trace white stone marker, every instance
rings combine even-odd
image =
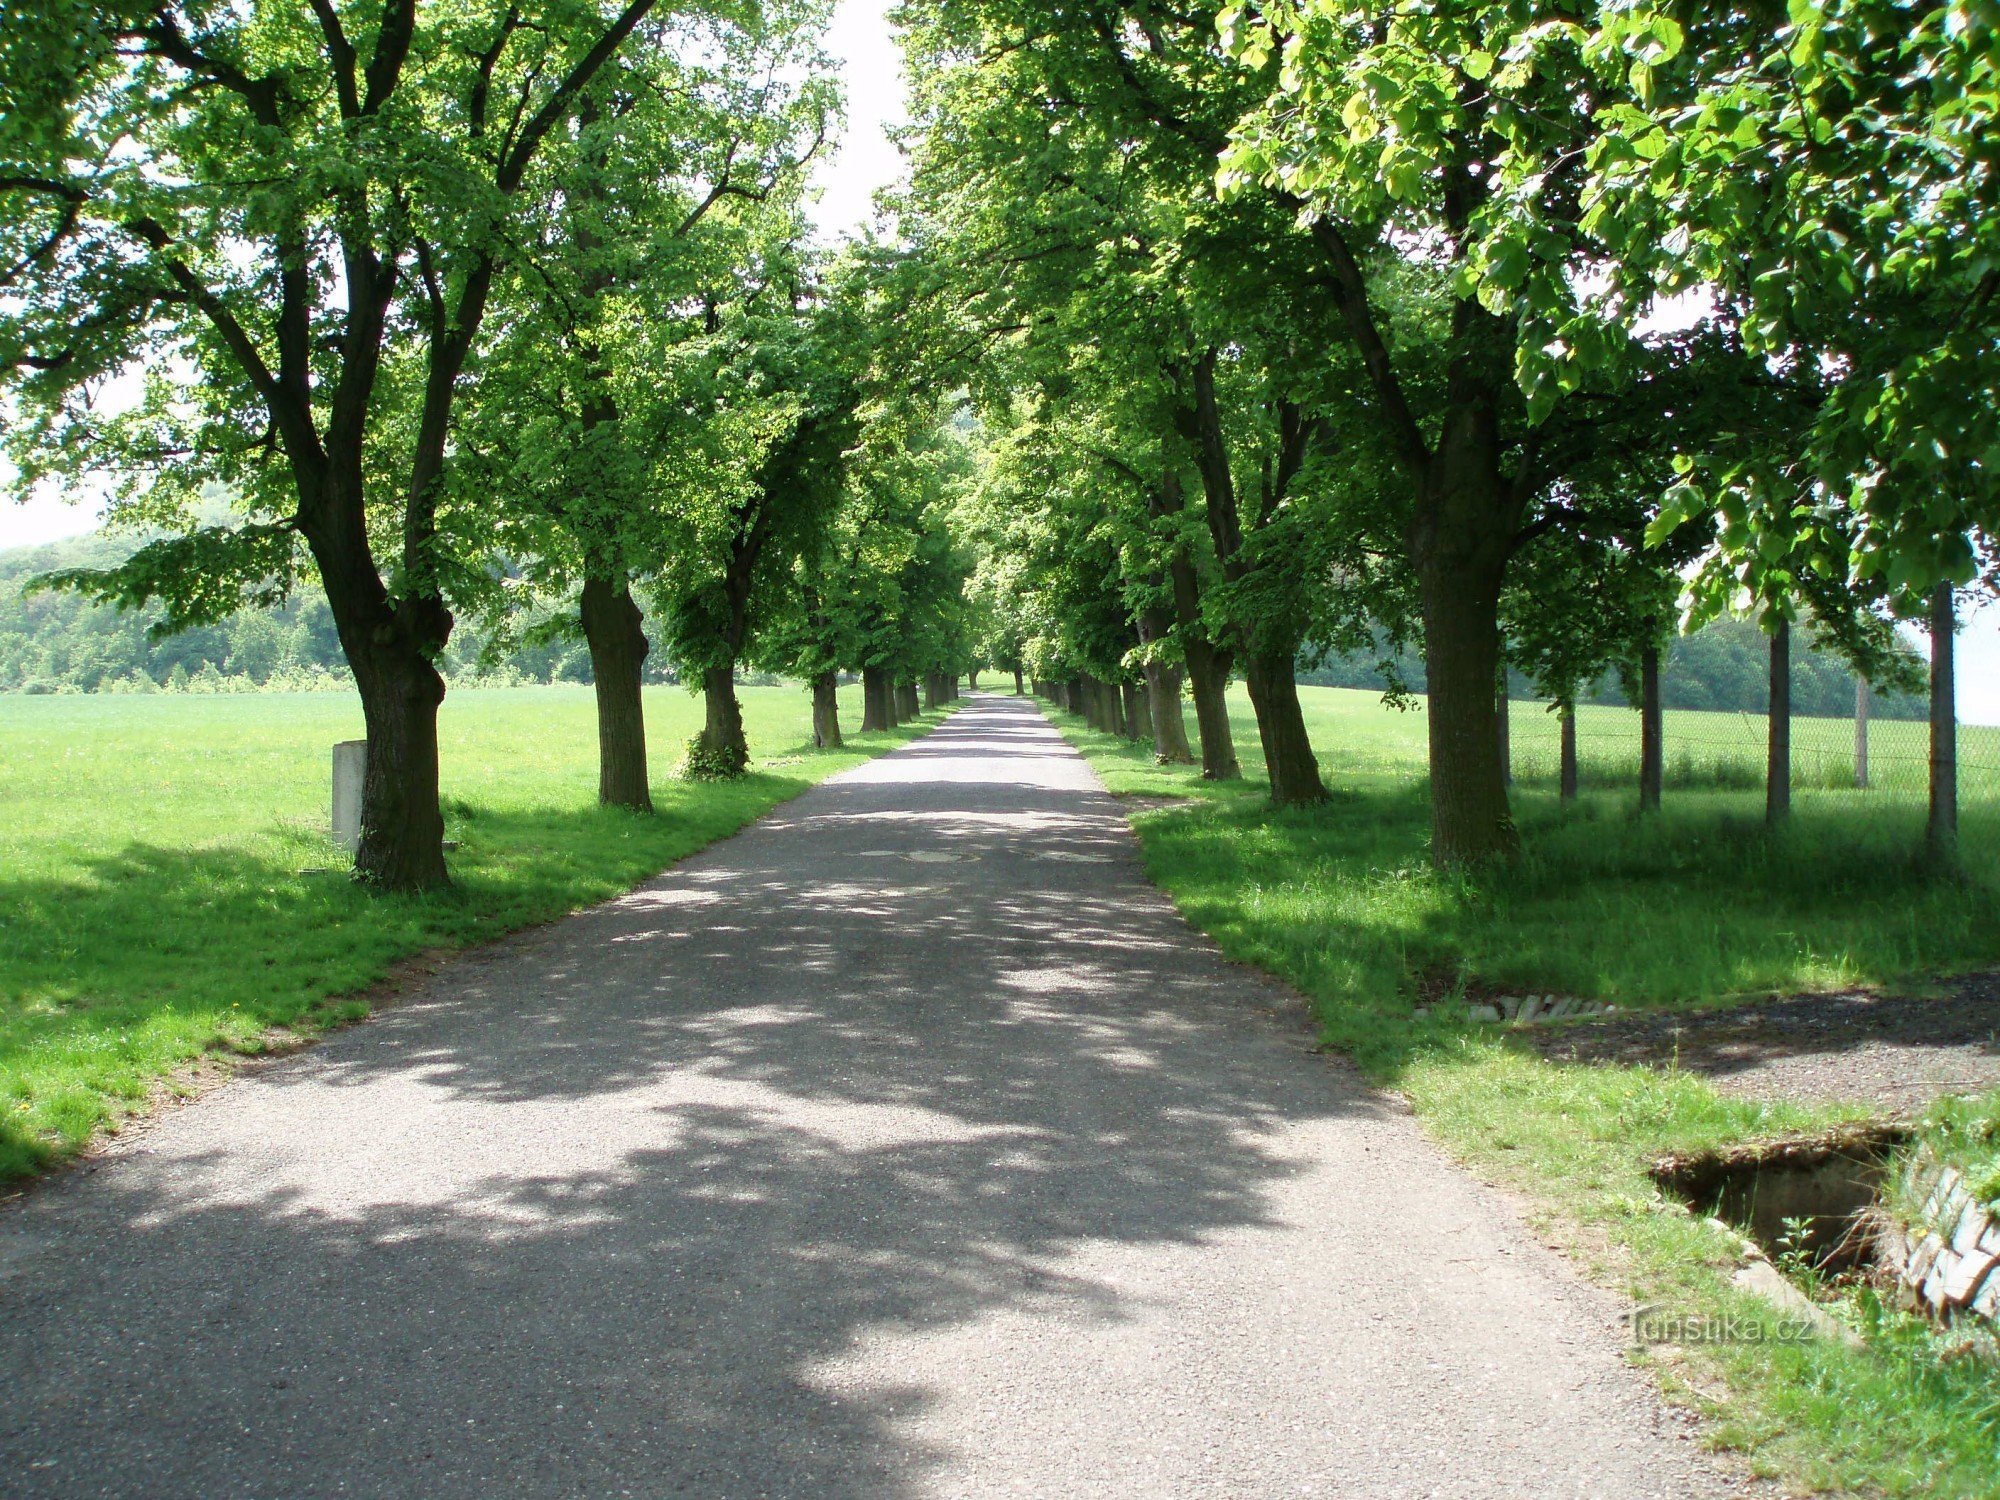
[[[361,813],[366,760],[366,740],[355,740],[336,743],[333,748],[331,830],[331,839],[351,853],[358,851],[361,829]]]

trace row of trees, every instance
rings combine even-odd
[[[1734,611],[1763,623],[1781,689],[1791,622],[1803,618],[1867,677],[1913,687],[1891,619],[1928,619],[1947,682],[1953,588],[1977,584],[1995,522],[1996,101],[1992,18],[1972,4],[1795,3],[1788,16],[1635,0],[1592,7],[1480,4],[1382,10],[1336,0],[1038,5],[1021,0],[906,0],[920,135],[903,226],[935,317],[925,344],[940,383],[965,385],[988,440],[976,504],[983,596],[1004,598],[1029,670],[1116,719],[1090,681],[1145,688],[1158,754],[1182,759],[1180,679],[1191,689],[1204,774],[1236,773],[1220,688],[1232,670],[1244,676],[1279,804],[1325,796],[1296,696],[1295,665],[1321,654],[1420,645],[1429,700],[1433,858],[1446,865],[1507,856],[1515,846],[1495,700],[1510,669],[1564,703],[1622,667],[1642,702],[1657,704],[1661,647],[1678,627]],[[1932,837],[1948,853],[1953,809],[1941,790]],[[1949,764],[1949,698],[1934,726]]]
[[[504,638],[524,620],[586,641],[598,697],[603,801],[650,806],[640,682],[651,649],[642,597],[674,662],[707,695],[706,727],[687,757],[698,774],[737,774],[747,759],[733,676],[746,663],[810,679],[819,738],[835,744],[834,673],[864,673],[872,728],[914,712],[913,684],[967,665],[966,562],[940,517],[955,501],[967,460],[936,408],[884,377],[884,269],[868,254],[817,249],[802,213],[807,173],[838,121],[821,38],[826,1],[478,0],[438,8],[404,0],[215,6],[200,0],[57,0],[13,18],[0,36],[0,363],[10,415],[5,442],[26,486],[96,480],[111,489],[116,520],[160,534],[116,567],[59,572],[51,582],[119,605],[160,607],[164,631],[207,625],[316,579],[365,710],[368,748],[358,873],[389,888],[418,889],[446,882],[436,770],[440,663],[461,616]],[[225,521],[202,523],[218,492],[231,498]]]

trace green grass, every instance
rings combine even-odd
[[[1916,861],[1923,812],[1908,800],[1836,791],[1809,799],[1778,835],[1760,827],[1761,795],[1718,778],[1670,793],[1664,815],[1639,819],[1629,790],[1597,790],[1569,808],[1532,780],[1515,789],[1526,853],[1514,869],[1480,881],[1430,871],[1422,714],[1386,712],[1371,694],[1307,688],[1301,695],[1333,801],[1316,809],[1275,814],[1264,800],[1254,723],[1238,694],[1232,716],[1249,783],[1208,787],[1188,770],[1153,767],[1149,753],[1054,714],[1115,792],[1188,797],[1188,803],[1138,817],[1149,873],[1232,956],[1283,976],[1313,999],[1326,1041],[1404,1095],[1441,1143],[1483,1176],[1525,1192],[1550,1233],[1636,1302],[1767,1319],[1771,1310],[1729,1287],[1732,1239],[1658,1191],[1645,1170],[1659,1155],[1819,1127],[1863,1112],[1724,1099],[1699,1079],[1671,1070],[1555,1064],[1445,1005],[1418,1018],[1417,999],[1466,985],[1579,994],[1636,1006],[1691,1006],[1749,994],[1912,981],[2000,960],[2000,817],[1990,803],[1974,803],[1965,816],[1966,871],[1956,880],[1934,879]],[[1655,1350],[1664,1384],[1708,1411],[1714,1438],[1797,1486],[1901,1495],[2000,1496],[2000,1379],[1989,1365],[1950,1359],[1930,1331],[1859,1296],[1839,1310],[1871,1335],[1865,1352],[1828,1341]]]
[[[915,735],[938,715],[892,734],[850,735],[850,749],[826,754],[811,749],[809,696],[795,686],[741,690],[753,772],[737,782],[685,784],[671,776],[684,741],[700,727],[700,701],[675,688],[646,693],[657,815],[644,817],[597,807],[594,701],[588,688],[454,690],[440,714],[442,784],[455,889],[425,898],[373,895],[336,872],[343,856],[325,838],[332,743],[362,735],[359,705],[345,694],[9,697],[0,708],[0,1180],[28,1175],[77,1150],[209,1052],[251,1052],[366,1012],[358,993],[423,951],[474,944],[615,895],[817,781]],[[859,690],[842,692],[843,723],[859,723]]]

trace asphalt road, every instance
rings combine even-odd
[[[1320,1055],[1282,990],[1222,960],[1145,881],[1121,810],[1026,701],[979,697],[929,738],[825,784],[620,900],[458,961],[379,1018],[234,1081],[0,1215],[0,1492],[39,1496],[1068,1496],[1682,1496],[1720,1491],[1718,1473],[1622,1358],[1616,1308],[1532,1239],[1506,1202],[1447,1166],[1405,1115]]]

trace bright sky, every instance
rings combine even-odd
[[[839,61],[847,98],[847,129],[839,150],[825,160],[815,178],[823,193],[813,213],[819,229],[830,240],[858,231],[872,219],[872,194],[901,175],[903,162],[886,129],[906,122],[905,94],[899,53],[886,14],[894,0],[839,0],[829,33],[827,50]],[[2000,724],[2000,604],[1978,611],[1960,638],[1958,660],[1960,714],[1967,722]],[[41,496],[23,504],[0,499],[0,549],[40,543],[89,530],[97,523],[98,507]],[[0,489],[11,476],[0,472]]]

